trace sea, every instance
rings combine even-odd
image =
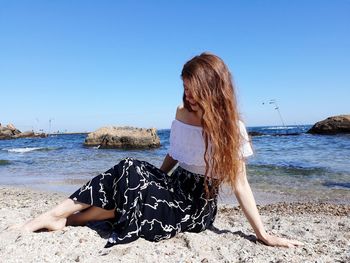
[[[287,200],[311,200],[326,201],[350,204],[350,134],[345,135],[313,135],[306,133],[310,125],[303,126],[280,126],[248,127],[248,132],[256,132],[264,135],[251,137],[254,151],[254,155],[247,160],[247,169],[248,179],[254,191],[271,194],[273,198],[280,196],[287,197]],[[24,138],[13,140],[0,140],[0,186],[22,187],[59,192],[70,194],[91,178],[96,175],[107,170],[126,157],[131,157],[146,161],[160,167],[169,147],[170,129],[157,130],[162,147],[156,149],[140,150],[103,149],[95,147],[85,147],[83,144],[87,134],[60,134],[50,135],[46,138]]]

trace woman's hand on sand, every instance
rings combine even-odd
[[[274,246],[291,248],[305,245],[301,242],[296,240],[292,240],[275,236],[267,234],[262,238],[257,239],[266,245],[270,246]]]

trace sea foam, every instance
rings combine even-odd
[[[49,150],[48,148],[44,147],[25,147],[23,148],[16,148],[4,149],[2,150],[7,150],[8,152],[19,153],[25,153],[33,151],[38,151]]]

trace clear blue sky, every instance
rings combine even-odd
[[[310,124],[331,115],[350,113],[350,1],[303,1],[202,1],[33,1],[0,0],[0,95],[1,101],[0,122],[4,124],[11,123],[23,130],[36,129],[48,130],[50,118],[52,130],[89,131],[105,125],[131,125],[143,127],[169,128],[177,105],[181,103],[182,89],[180,74],[183,64],[193,56],[205,51],[213,52],[224,59],[234,75],[242,117],[248,126],[265,125],[281,125],[278,116],[272,105],[261,105],[265,101],[276,98],[286,124]]]

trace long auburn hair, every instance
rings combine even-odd
[[[204,158],[206,166],[205,177],[205,188],[207,197],[213,197],[217,192],[220,185],[224,182],[229,183],[233,190],[237,174],[239,170],[239,152],[240,144],[239,117],[235,92],[231,74],[222,59],[215,55],[208,53],[203,53],[198,56],[195,56],[184,65],[181,75],[183,81],[186,80],[186,84],[196,102],[203,112],[203,116],[201,120],[201,124],[203,128],[202,133],[205,144],[205,154]],[[183,95],[183,99],[184,107],[189,111],[193,111]],[[216,180],[211,180],[210,174],[215,176]],[[213,186],[209,189],[207,181]]]

